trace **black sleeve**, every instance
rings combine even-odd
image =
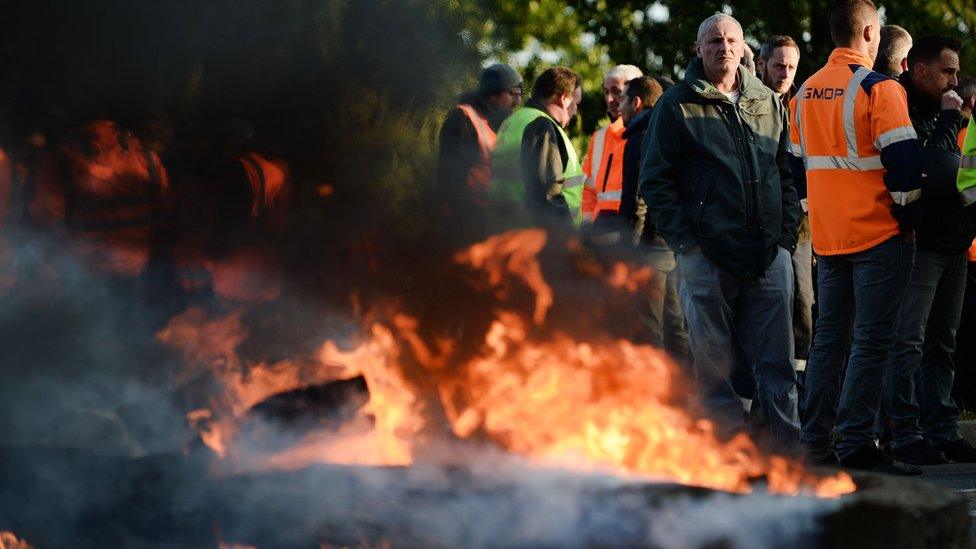
[[[793,181],[791,170],[790,136],[789,115],[788,111],[783,111],[781,115],[783,123],[783,128],[780,138],[776,160],[780,177],[782,200],[782,222],[781,237],[778,245],[791,252],[795,251],[797,241],[798,227],[800,216],[800,208],[797,194]]]
[[[918,199],[921,193],[921,176],[922,152],[917,139],[909,139],[894,143],[885,147],[881,151],[881,161],[885,169],[884,182],[887,189],[893,195],[903,196],[902,203],[895,202],[892,206],[891,213],[898,223],[900,228],[904,232],[915,230],[921,222],[922,212],[921,201]]]
[[[553,122],[544,117],[540,117],[528,125],[523,134],[521,149],[523,178],[525,182],[526,204],[545,213],[553,213],[570,216],[569,208],[562,193],[565,168],[568,156],[563,140]]]
[[[212,237],[206,248],[211,257],[221,257],[246,241],[249,234],[248,227],[254,199],[253,192],[245,170],[241,163],[235,161],[226,164],[219,169],[216,181],[216,199],[214,206]]]
[[[638,210],[639,178],[642,144],[644,132],[634,132],[628,138],[625,144],[622,172],[622,190],[620,206],[620,215],[631,228],[635,227],[638,222]]]
[[[679,191],[677,180],[681,170],[684,154],[680,128],[680,117],[675,106],[660,99],[654,109],[644,140],[644,145],[639,176],[640,193],[648,208],[648,216],[654,220],[656,228],[674,252],[679,253],[689,250],[697,244],[697,239],[686,215]]]
[[[961,153],[958,146],[957,137],[963,123],[963,117],[958,110],[947,110],[940,113],[930,134],[924,139],[919,140],[922,150],[922,191],[927,200],[933,199],[946,202],[955,202],[960,199],[956,181]]]
[[[459,108],[454,108],[444,121],[439,136],[438,182],[441,196],[450,203],[464,199],[467,189],[466,184],[469,171],[480,159],[481,154],[476,130],[469,119]]]

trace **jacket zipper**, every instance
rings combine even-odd
[[[748,136],[737,105],[733,104],[732,108],[737,122],[741,151],[740,158],[740,165],[745,161],[748,165],[743,167],[748,176],[744,184],[745,193],[746,229],[754,228],[756,235],[756,250],[754,256],[755,263],[754,267],[757,274],[762,270],[760,252],[763,248],[762,244],[763,232],[760,228],[761,226],[757,221],[757,214],[759,207],[756,203],[758,192],[758,177],[755,170],[755,162],[752,156],[752,152],[747,142]]]

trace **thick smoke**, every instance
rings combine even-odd
[[[358,342],[363,312],[392,305],[418,317],[426,341],[449,335],[471,353],[485,332],[498,298],[491,292],[472,292],[472,273],[452,261],[461,228],[441,226],[433,173],[437,120],[448,102],[477,71],[477,56],[460,38],[466,10],[450,1],[393,0],[134,2],[100,0],[93,2],[11,2],[6,8],[0,53],[8,84],[0,90],[4,144],[12,151],[28,131],[43,131],[54,148],[68,127],[105,116],[132,130],[156,113],[165,113],[174,126],[174,141],[163,157],[175,187],[187,196],[208,183],[217,130],[234,117],[253,123],[262,149],[289,162],[297,192],[291,225],[275,246],[283,259],[283,292],[277,302],[249,307],[240,319],[249,336],[233,349],[246,364],[308,359],[326,338],[349,344]],[[218,463],[187,423],[186,413],[208,405],[220,390],[207,373],[185,368],[184,357],[155,337],[170,319],[192,303],[215,319],[230,312],[227,304],[175,302],[146,306],[137,283],[112,282],[75,260],[68,239],[59,231],[22,227],[7,239],[14,249],[16,282],[0,303],[0,527],[41,546],[212,545],[222,541],[289,547],[325,542],[350,545],[402,540],[408,546],[528,546],[645,545],[665,547],[745,546],[747,526],[763,522],[760,514],[742,513],[737,498],[702,499],[698,490],[679,488],[646,494],[619,479],[540,471],[491,447],[450,451],[478,456],[457,467],[383,468],[312,467],[308,470],[241,474]],[[630,297],[607,298],[603,260],[585,254],[568,233],[555,231],[542,255],[543,269],[557,296],[546,329],[582,336],[598,329],[612,336],[626,335]],[[796,519],[796,530],[771,530],[749,546],[778,546],[800,538],[820,504],[800,500],[783,507],[776,498],[767,506]],[[272,445],[293,435],[258,417],[248,428]],[[534,295],[516,286],[505,297],[531,314]],[[687,530],[675,518],[683,513],[714,527]],[[670,508],[670,496],[687,492],[690,498]]]

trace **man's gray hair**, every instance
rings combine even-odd
[[[641,69],[633,65],[625,64],[617,65],[610,69],[606,74],[604,80],[622,78],[626,82],[643,76]]]
[[[696,41],[700,43],[709,29],[720,21],[725,20],[729,20],[739,27],[740,32],[744,32],[742,26],[737,19],[728,14],[717,12],[706,19],[700,24],[697,35]]]
[[[880,39],[878,52],[874,66],[874,70],[885,73],[896,74],[901,72],[901,63],[907,56],[913,42],[912,37],[908,31],[897,25],[883,25],[880,30]]]

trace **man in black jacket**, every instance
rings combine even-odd
[[[743,427],[743,408],[730,380],[729,364],[734,338],[738,339],[754,372],[761,406],[775,442],[785,448],[799,443],[796,378],[793,366],[792,308],[793,278],[791,255],[795,248],[799,207],[788,164],[789,131],[787,109],[779,99],[740,64],[744,43],[741,25],[729,15],[715,14],[700,25],[697,43],[698,57],[689,64],[684,81],[667,91],[655,106],[647,132],[640,174],[641,194],[657,229],[677,255],[678,289],[688,325],[699,399],[725,429]]]
[[[976,234],[976,217],[971,208],[963,208],[956,185],[956,173],[961,161],[957,138],[966,121],[959,112],[964,102],[953,89],[957,83],[960,42],[954,38],[927,36],[917,39],[908,55],[909,70],[899,78],[907,92],[911,119],[923,149],[922,222],[917,232],[917,247],[909,287],[898,318],[896,344],[889,352],[884,391],[885,411],[893,425],[892,452],[897,460],[915,464],[932,464],[946,461],[976,462],[976,451],[959,434],[957,408],[951,397],[954,369],[952,358],[956,333],[960,321],[967,275],[966,252]]]
[[[626,85],[620,110],[625,127],[623,135],[626,140],[623,157],[622,175],[621,217],[627,224],[631,239],[637,246],[640,257],[654,269],[655,273],[646,294],[641,296],[637,304],[638,326],[633,340],[642,343],[646,342],[663,349],[679,363],[686,363],[690,354],[688,336],[677,290],[677,277],[673,272],[675,265],[674,255],[664,240],[655,230],[652,220],[647,218],[647,207],[639,193],[639,174],[643,142],[653,107],[663,92],[661,83],[650,75],[629,80]]]

